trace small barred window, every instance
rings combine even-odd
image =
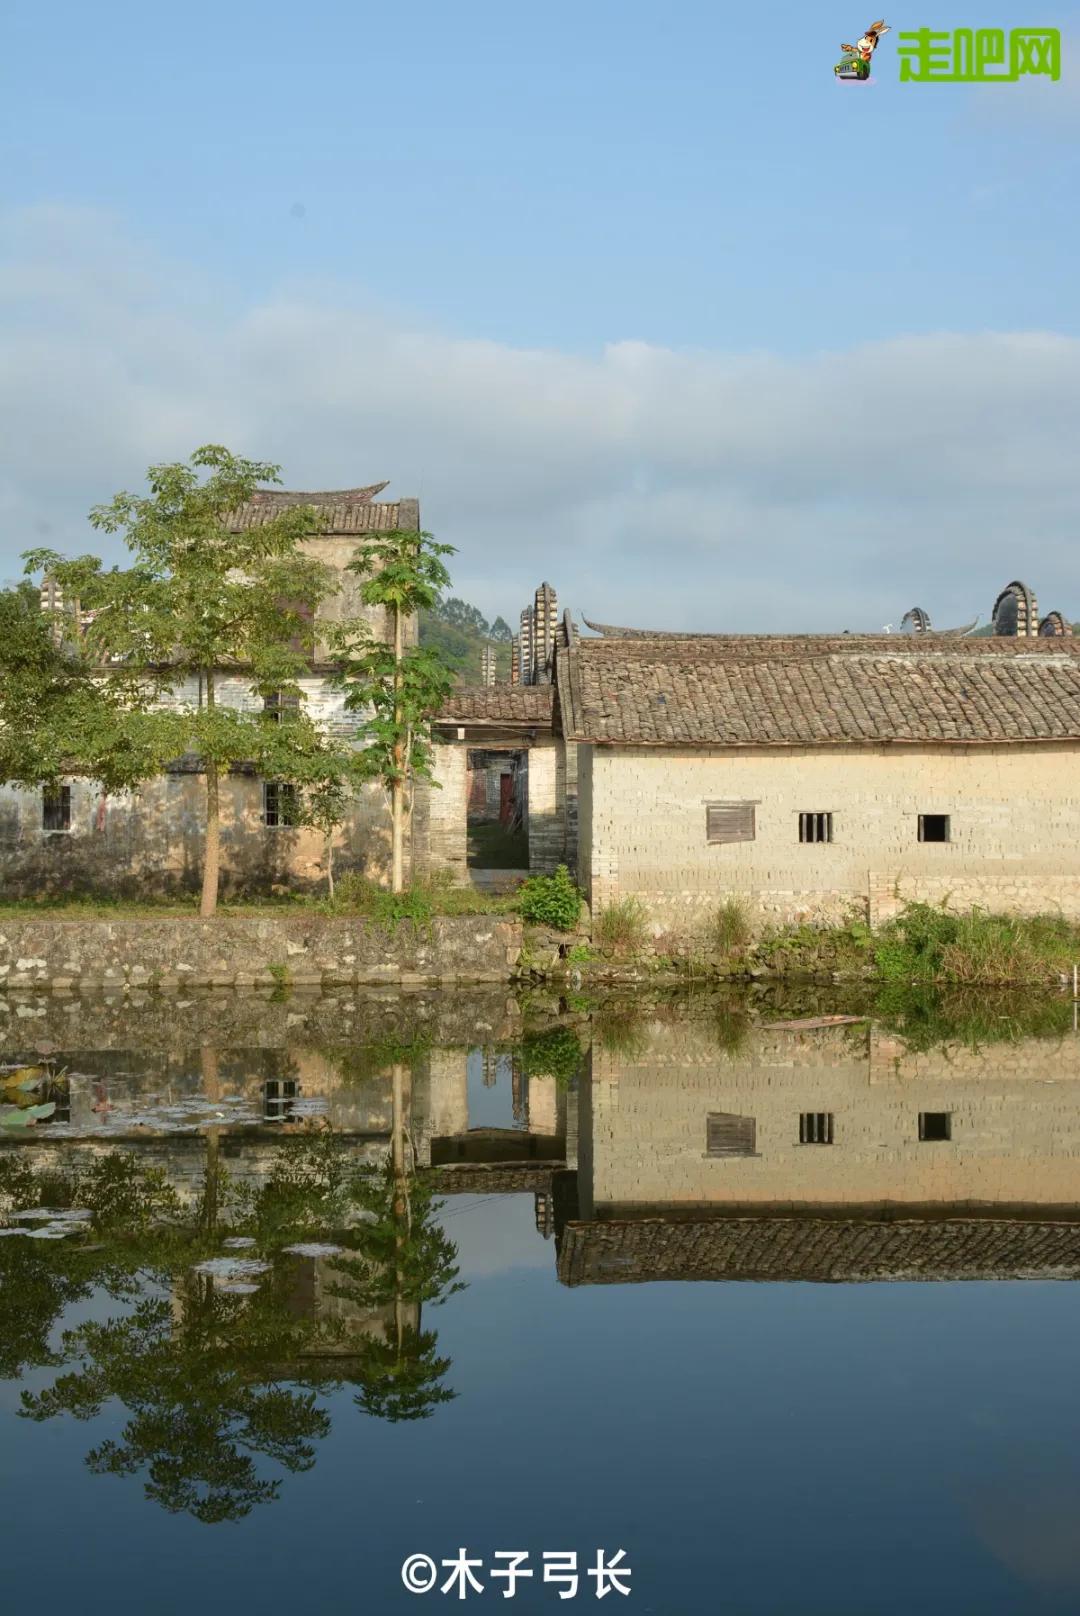
[[[831,812],[804,812],[799,814],[799,839],[801,843],[810,843],[833,842],[833,816]]]
[[[832,1145],[834,1138],[834,1119],[832,1113],[801,1113],[800,1118],[799,1140],[801,1144]]]

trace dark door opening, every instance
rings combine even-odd
[[[469,750],[468,760],[467,829],[467,859],[469,870],[486,871],[527,872],[529,861],[527,822],[527,750]]]

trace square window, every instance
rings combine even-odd
[[[932,1142],[949,1141],[951,1137],[951,1112],[920,1112],[919,1117],[919,1142]]]
[[[266,781],[264,785],[264,798],[263,821],[266,826],[272,828],[293,828],[299,823],[299,805],[296,785],[290,783]]]
[[[799,1140],[800,1144],[832,1145],[834,1138],[834,1118],[832,1113],[801,1113],[800,1117]]]
[[[943,814],[919,814],[918,819],[918,838],[920,842],[933,842],[942,843],[950,841],[950,816]]]
[[[71,827],[71,792],[69,786],[62,786],[52,790],[45,789],[42,796],[42,829],[47,832],[69,831]]]
[[[299,1084],[296,1080],[284,1079],[266,1079],[263,1085],[263,1110],[264,1120],[270,1122],[285,1121],[291,1117],[294,1103],[299,1094]]]
[[[300,698],[299,694],[276,691],[264,696],[263,705],[264,716],[268,721],[277,723],[286,722],[299,716]]]
[[[756,832],[755,802],[706,802],[706,835],[708,844],[744,842],[755,840]]]
[[[711,1157],[746,1157],[756,1155],[756,1119],[729,1113],[711,1113],[707,1117],[706,1156]]]
[[[799,814],[799,843],[810,843],[833,842],[833,816],[831,812],[804,812]]]

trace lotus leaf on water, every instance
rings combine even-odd
[[[0,1086],[6,1090],[23,1090],[35,1088],[50,1075],[46,1067],[39,1066],[26,1066],[0,1071]]]
[[[223,1257],[205,1260],[195,1265],[193,1271],[198,1274],[218,1279],[228,1284],[247,1281],[260,1276],[268,1270],[270,1265],[263,1260]]]
[[[50,1116],[56,1111],[55,1101],[26,1107],[6,1105],[0,1107],[0,1127],[11,1128],[25,1127]]]

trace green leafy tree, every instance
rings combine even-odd
[[[66,560],[49,549],[26,552],[27,572],[44,570],[89,614],[84,654],[107,672],[115,698],[131,709],[130,721],[120,714],[111,741],[120,756],[145,729],[149,752],[176,747],[178,719],[188,745],[199,755],[205,776],[205,852],[200,913],[209,917],[216,909],[220,863],[220,781],[231,766],[251,762],[268,778],[289,780],[304,776],[325,744],[315,726],[299,712],[293,723],[266,723],[260,715],[220,705],[220,683],[224,670],[242,668],[255,691],[299,697],[298,682],[311,653],[310,616],[333,586],[330,571],[300,550],[301,542],[312,529],[312,512],[305,507],[289,508],[235,533],[230,520],[262,484],[279,482],[277,466],[238,457],[212,444],[196,450],[189,462],[150,467],[148,495],[123,493],[91,512],[91,523],[102,532],[121,533],[134,559],[131,567],[106,569],[95,556]],[[178,707],[174,693],[186,680],[198,688],[198,700]],[[106,746],[98,762],[103,768],[113,754]]]
[[[411,779],[431,776],[433,757],[430,741],[431,721],[450,693],[451,674],[439,654],[424,645],[405,646],[406,623],[421,610],[431,610],[450,578],[441,557],[454,553],[451,546],[436,543],[428,532],[394,530],[368,539],[358,549],[348,568],[362,580],[360,595],[365,605],[385,608],[392,627],[392,642],[377,640],[367,624],[356,621],[343,625],[332,643],[340,664],[338,683],[345,694],[346,709],[363,715],[360,728],[367,743],[367,762],[373,778],[380,780],[390,794],[392,815],[391,882],[393,892],[404,890],[404,835],[407,787]]]
[[[71,628],[70,621],[40,610],[37,590],[27,583],[0,593],[0,781],[29,788],[54,785],[67,775],[86,775],[100,782],[106,792],[131,789],[159,771],[168,757],[175,753],[179,727],[165,725],[141,703],[128,701],[93,665]]]
[[[324,846],[323,862],[326,873],[328,898],[333,901],[335,894],[334,855],[334,836],[347,818],[350,806],[356,794],[372,776],[372,763],[364,749],[359,751],[339,751],[320,754],[315,760],[314,768],[308,772],[297,812],[297,822],[312,827],[322,834]]]
[[[448,624],[477,635],[484,639],[490,636],[489,624],[478,608],[457,597],[450,597],[438,602],[434,608],[435,614]]]

